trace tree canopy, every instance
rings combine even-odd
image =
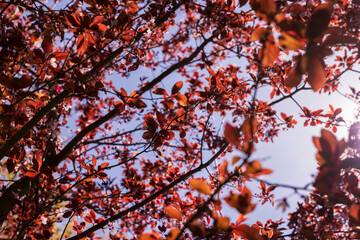
[[[336,138],[337,127],[351,125],[343,120],[341,106],[329,105],[329,109],[314,109],[295,100],[294,96],[307,91],[315,95],[339,93],[360,105],[359,79],[344,79],[345,73],[359,74],[359,46],[360,4],[359,0],[308,1],[262,0],[52,0],[6,0],[0,2],[0,213],[0,239],[138,239],[142,240],[213,239],[244,239],[255,240],[278,239],[360,239],[360,190],[358,186],[360,163],[357,124],[352,129],[353,137],[348,142]],[[296,211],[290,213],[288,222],[274,219],[249,225],[247,217],[255,208],[275,200],[274,188],[283,186],[266,182],[266,176],[274,171],[264,167],[262,161],[253,157],[259,142],[272,142],[281,132],[294,127],[309,127],[322,125],[321,135],[313,138],[318,169],[306,201],[298,204]],[[276,105],[290,101],[297,105],[299,114],[277,110]],[[255,194],[261,201],[254,200],[254,192],[247,185],[250,180],[258,180],[261,194]],[[233,209],[230,216],[225,208]]]

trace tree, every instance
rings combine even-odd
[[[256,207],[252,192],[247,186],[246,181],[272,172],[251,156],[258,142],[269,142],[281,132],[297,124],[296,116],[274,110],[280,102],[295,101],[307,126],[322,125],[334,132],[342,125],[341,108],[315,109],[300,105],[292,96],[304,91],[325,94],[341,91],[342,76],[347,72],[357,73],[359,38],[358,34],[360,6],[357,0],[310,1],[258,0],[155,1],[139,0],[85,0],[57,1],[55,6],[38,0],[0,1],[0,81],[1,87],[0,140],[1,178],[0,215],[2,239],[98,239],[102,236],[111,239],[251,239],[280,239],[288,236],[299,239],[338,239],[359,238],[360,210],[358,181],[359,173],[359,153],[344,141],[340,141],[328,130],[323,130],[320,137],[314,139],[319,167],[308,202],[300,204],[289,220],[290,234],[283,232],[283,222],[270,219],[267,223],[247,224],[246,217]],[[262,203],[274,200],[275,185],[260,180]],[[236,221],[222,215],[221,210],[226,204],[240,212]],[[352,86],[349,94],[343,94],[359,104],[360,91]],[[269,95],[259,97],[259,88],[269,89]]]

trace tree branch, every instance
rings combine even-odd
[[[56,166],[60,164],[73,150],[84,137],[89,133],[118,114],[118,109],[115,108],[85,128],[81,131],[65,146],[61,152],[54,157],[48,157],[43,164],[43,168],[47,166]],[[139,96],[150,90],[155,85],[160,82],[166,77],[179,68],[184,66],[197,56],[200,52],[214,37],[212,36],[206,40],[188,57],[177,63],[173,65],[164,72],[154,79],[154,80],[147,84],[139,90]],[[40,115],[40,112],[34,116],[32,120],[23,127],[24,129],[26,125],[26,133],[20,130],[21,132],[17,138],[13,140],[13,139],[18,133],[10,140],[13,145],[8,144],[9,146],[7,147],[8,151],[3,151],[3,155],[4,157],[9,150],[29,131],[49,111],[55,106],[61,102],[66,96],[66,92],[65,89],[62,93],[57,96],[58,98],[56,102],[54,99],[42,111],[44,115]],[[12,188],[8,188],[0,198],[0,204],[4,201],[8,202],[1,207],[0,208],[0,222],[2,225],[1,219],[5,219],[7,215],[11,210],[15,203],[15,196],[13,192],[16,189]],[[21,178],[23,179],[17,180],[21,182],[19,186],[28,186],[30,178],[26,177]],[[25,188],[21,187],[22,190],[19,196],[22,196],[28,192]],[[90,77],[90,76],[96,72],[91,71],[86,75]],[[0,151],[1,154],[1,148]]]
[[[162,73],[156,78],[141,88],[138,92],[139,95],[141,95],[151,89],[157,84],[161,82],[163,79],[169,75],[174,71],[190,63],[204,48],[208,43],[212,41],[215,37],[213,34],[211,37],[207,39],[199,46],[196,49],[188,58],[186,58],[179,62],[173,65],[165,71]]]
[[[154,200],[159,196],[165,193],[178,184],[184,181],[192,175],[196,173],[209,166],[213,162],[214,162],[216,158],[220,156],[221,153],[225,151],[229,144],[225,143],[217,153],[210,159],[206,163],[202,164],[196,168],[179,177],[179,178],[175,180],[171,183],[155,193],[144,200],[125,210],[120,212],[109,218],[93,226],[81,233],[74,236],[75,237],[68,238],[68,240],[79,240],[100,229],[107,225],[109,223],[115,221],[140,208],[144,206]]]
[[[11,138],[2,145],[0,149],[0,160],[14,147],[16,143],[22,139],[43,117],[54,107],[55,107],[59,104],[65,99],[68,94],[69,93],[65,90],[59,94],[53,99],[44,107],[28,122]],[[1,210],[0,212],[0,219],[1,217]]]
[[[64,90],[51,101],[26,124],[9,140],[0,148],[0,160],[11,150],[14,145],[24,137],[44,116],[54,107],[61,103],[68,95],[68,91]],[[112,63],[115,58],[122,53],[124,47],[119,47],[106,58],[102,66],[94,68],[87,73],[84,77],[85,80],[88,80]],[[183,4],[186,2],[184,0],[176,4],[174,8],[156,21],[154,28],[158,28],[162,24]],[[146,31],[144,30],[135,37],[133,44],[139,41],[143,36]],[[164,77],[170,75],[163,73]],[[162,80],[161,75],[157,78],[161,78],[159,82]],[[189,60],[187,61],[191,61],[195,56]],[[2,215],[0,211],[0,220]],[[185,62],[184,65],[188,63],[189,62]],[[148,90],[153,86],[150,87]]]

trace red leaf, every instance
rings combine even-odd
[[[177,237],[180,231],[178,228],[172,228],[167,235],[166,240],[176,240]]]
[[[321,4],[319,5],[315,8],[308,24],[308,28],[306,34],[307,37],[311,40],[312,40],[323,35],[325,31],[328,27],[333,9],[333,3],[331,2],[326,2],[328,3]]]
[[[103,169],[104,169],[110,164],[106,162],[104,163],[102,163],[98,168],[100,169],[98,170]]]
[[[121,38],[125,40],[127,42],[128,42],[132,41],[133,37],[134,36],[127,35],[123,35]]]
[[[94,210],[92,209],[91,208],[90,214],[93,220],[97,219],[96,218],[96,215]]]
[[[255,11],[257,16],[262,19],[266,21],[270,21],[272,16],[275,14],[276,10],[276,5],[274,1],[272,0],[251,0],[250,3],[251,8]]]
[[[280,51],[279,46],[272,35],[270,35],[267,40],[266,40],[264,45],[259,52],[259,58],[261,59],[263,67],[269,67],[273,65],[273,64],[277,59],[279,55]]]
[[[247,5],[245,4],[249,1],[247,0],[239,0],[240,6],[241,7],[245,5]]]
[[[157,234],[153,234],[145,233],[143,234],[141,234],[139,238],[139,240],[159,240],[162,239],[158,237]]]
[[[340,44],[340,45],[347,44],[356,44],[358,43],[358,39],[356,37],[340,35],[334,34],[332,34],[327,36],[322,45],[327,46],[331,45],[335,45]]]
[[[168,95],[167,91],[165,89],[161,88],[158,88],[154,90],[153,93],[159,95]]]
[[[56,52],[52,54],[52,58],[53,57],[58,61],[65,60],[69,53],[67,52]]]
[[[15,165],[14,161],[10,158],[8,158],[6,164],[6,168],[7,166],[8,173],[12,173],[14,171]]]
[[[30,168],[25,174],[25,176],[30,177],[28,178],[33,178],[37,176],[38,174],[39,173],[32,168]]]
[[[65,18],[68,24],[73,26],[75,27],[79,27],[81,26],[81,22],[79,16],[76,15],[76,14],[72,14],[70,15],[66,15]]]
[[[102,16],[96,16],[95,18],[94,16],[93,23],[101,23],[103,21],[104,17]]]
[[[170,206],[165,207],[164,210],[167,216],[168,215],[170,217],[178,220],[181,221],[183,216],[182,212],[175,207],[170,205]]]
[[[182,94],[177,94],[175,97],[175,98],[179,104],[179,105],[184,106],[184,107],[188,105],[188,101],[186,96]]]
[[[93,156],[92,159],[93,168],[95,168],[97,163],[97,158],[96,160],[95,156]]]
[[[181,88],[182,88],[183,84],[183,82],[181,81],[177,81],[179,82],[176,82],[172,88],[172,94],[174,94],[178,93]]]
[[[44,54],[46,54],[50,52],[53,47],[52,40],[53,39],[49,36],[46,36],[46,38],[45,36],[41,45],[44,51]]]
[[[334,113],[334,115],[337,115],[341,113],[342,111],[342,109],[341,108],[337,108]]]
[[[26,88],[32,85],[33,84],[32,77],[28,75],[24,75],[19,79],[17,80],[19,81],[14,82],[15,88],[16,90],[21,89]]]
[[[228,143],[232,144],[237,147],[240,146],[239,134],[239,130],[235,127],[234,127],[228,123],[225,124],[225,129],[224,134],[225,138]]]
[[[312,231],[304,229],[301,229],[301,233],[304,235],[307,240],[315,240],[317,239]]]
[[[301,82],[302,78],[302,74],[298,74],[296,70],[296,67],[292,67],[289,71],[287,75],[287,77],[284,82],[284,85],[288,87],[297,87]]]
[[[101,179],[106,179],[108,176],[106,173],[102,172],[98,173],[97,176]]]
[[[224,199],[228,205],[232,207],[237,209],[240,213],[244,215],[249,213],[253,211],[256,206],[256,204],[253,204],[251,203],[252,197],[251,191],[245,186],[240,194],[229,193],[231,194],[225,198]]]
[[[216,75],[215,71],[208,67],[207,69],[206,67],[207,71],[211,74],[209,75],[215,76],[216,76]]]
[[[242,131],[244,135],[244,139],[246,140],[250,140],[252,139],[254,134],[256,133],[257,129],[257,120],[255,119],[256,118],[250,117],[246,119],[245,120],[242,126],[241,127],[241,131]]]
[[[25,75],[20,78],[14,78],[10,79],[9,77],[5,76],[0,76],[0,84],[4,86],[5,87],[12,89],[17,90],[29,87],[30,86],[33,84],[32,77],[28,75]]]
[[[81,55],[85,52],[88,46],[88,42],[86,38],[85,39],[84,34],[80,34],[78,38],[76,43],[77,49],[78,54]]]
[[[360,210],[360,205],[356,204],[352,204],[349,210],[349,214],[351,218],[357,222],[360,222],[360,214],[359,216]]]
[[[317,58],[315,57],[313,57],[309,59],[308,72],[308,82],[311,86],[312,88],[315,92],[317,91],[324,86],[325,82],[325,77],[326,77],[324,68],[321,61]]]
[[[156,114],[157,120],[159,123],[160,127],[163,127],[164,125],[164,116],[160,111],[156,111]]]
[[[189,185],[194,189],[201,193],[208,195],[211,195],[212,190],[211,189],[211,188],[207,182],[208,181],[204,180],[197,178],[199,179],[190,179],[189,181]]]
[[[63,215],[64,218],[68,218],[72,215],[72,211],[66,211]]]
[[[154,133],[155,132],[145,131],[142,136],[143,139],[151,139],[153,137]]]
[[[156,131],[158,127],[158,123],[156,121],[151,115],[148,115],[144,117],[145,123],[147,125],[147,129],[152,132],[155,132]]]
[[[84,219],[86,222],[91,223],[92,223],[92,219],[88,216],[85,216]]]
[[[107,30],[107,26],[101,23],[94,23],[90,25],[90,29],[94,31],[103,32],[105,32]]]
[[[96,42],[96,38],[93,34],[89,32],[85,32],[85,34],[86,38],[90,44],[91,46],[91,44],[95,44]]]
[[[186,131],[185,130],[181,128],[179,131],[179,134],[180,138],[185,138],[186,136]]]
[[[173,109],[175,104],[174,101],[170,100],[169,99],[166,103],[167,107],[171,109]]]
[[[142,100],[138,99],[136,99],[135,104],[134,102],[135,107],[139,109],[147,107],[147,105]]]
[[[263,237],[259,234],[259,230],[244,224],[243,224],[236,226],[233,231],[238,235],[239,235],[243,238],[247,240],[263,240]]]
[[[14,87],[13,83],[12,82],[9,77],[5,76],[0,76],[0,84],[7,88],[13,89]]]
[[[42,165],[42,158],[39,152],[36,152],[35,156],[37,163],[38,167],[37,165],[38,170],[39,172]]]

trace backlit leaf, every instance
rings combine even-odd
[[[275,40],[272,35],[271,34],[265,42],[265,43],[259,52],[259,57],[261,60],[261,62],[264,67],[268,67],[272,66],[277,59],[279,55],[280,51],[278,43]]]
[[[153,93],[159,95],[168,95],[167,91],[165,89],[161,88],[158,88],[154,90]]]
[[[314,57],[313,57],[309,59],[308,74],[308,82],[311,86],[312,88],[315,92],[317,91],[324,86],[325,82],[325,76],[326,78],[325,70],[322,63],[318,58]]]
[[[25,176],[30,177],[28,178],[33,178],[37,176],[38,174],[39,173],[32,168],[30,168],[27,172],[26,170]]]
[[[359,41],[356,37],[340,35],[336,34],[331,34],[327,36],[323,43],[323,45],[329,45],[327,46],[336,45],[353,44],[357,44]]]
[[[192,221],[189,227],[189,230],[196,236],[200,238],[204,238],[206,235],[206,229],[202,220],[197,219],[193,221]]]
[[[234,164],[240,160],[241,158],[238,156],[234,156],[232,159],[232,164]]]
[[[174,94],[178,93],[179,91],[182,87],[183,86],[183,82],[181,81],[177,81],[179,82],[176,82],[172,88],[172,89],[171,93]]]
[[[241,214],[247,214],[253,211],[256,205],[251,203],[252,198],[251,191],[245,186],[242,191],[241,194],[236,194],[232,193],[224,199],[228,205],[232,207],[237,209]]]
[[[86,39],[84,34],[80,34],[78,38],[76,43],[77,49],[78,54],[81,55],[85,52],[88,46],[88,42],[87,39]]]
[[[46,36],[43,40],[42,44],[41,45],[44,51],[44,54],[46,54],[50,52],[53,47],[52,40],[53,39],[49,36]]]
[[[309,22],[308,23],[308,28],[306,34],[307,37],[311,40],[312,40],[323,35],[325,31],[328,27],[333,9],[333,4],[331,1],[326,3],[318,5],[314,10]]]
[[[359,216],[360,210],[360,205],[356,204],[352,204],[349,210],[349,213],[350,217],[354,219],[355,221],[360,222],[360,214]]]
[[[134,102],[135,107],[139,109],[147,107],[147,105],[142,100],[138,99],[136,99],[135,104]]]
[[[237,147],[240,146],[239,134],[239,130],[235,127],[234,127],[228,123],[225,124],[225,129],[224,134],[225,138],[228,143],[232,144]]]
[[[218,169],[219,173],[219,181],[222,182],[226,179],[227,172],[227,168],[228,162],[226,159],[219,165]]]
[[[298,39],[296,37],[285,32],[282,32],[280,36],[279,37],[279,42],[280,46],[284,47],[287,50],[295,50],[295,51],[300,49],[304,49],[304,44]]]
[[[78,16],[75,14],[73,14],[69,15],[71,14],[67,15],[66,14],[65,18],[68,24],[73,26],[76,27],[80,27],[81,23],[79,16]]]
[[[110,164],[107,162],[103,163],[99,166],[99,169],[104,169]]]
[[[305,236],[306,239],[311,240],[317,240],[317,239],[312,231],[305,229],[301,229],[301,233]]]
[[[164,210],[166,214],[170,217],[178,220],[181,221],[183,216],[182,212],[180,211],[176,208],[172,206],[166,206]]]
[[[14,171],[15,167],[15,162],[12,160],[14,159],[8,158],[6,162],[6,166],[8,171],[8,173],[12,173]]]
[[[265,39],[267,31],[266,28],[260,27],[262,28],[257,28],[252,32],[251,39],[253,41],[259,41]]]
[[[70,211],[66,211],[63,215],[64,218],[69,218],[72,214],[74,212]]]
[[[97,163],[97,160],[94,155],[92,158],[92,163],[94,168],[95,167]]]
[[[259,234],[259,230],[244,224],[242,224],[236,226],[233,231],[238,235],[242,237],[243,239],[248,240],[263,240],[263,237]]]
[[[143,139],[151,139],[153,137],[154,133],[155,132],[145,131],[142,136]]]
[[[211,195],[211,189],[207,181],[200,179],[190,179],[189,182],[190,186],[194,189],[201,193],[208,195]]]
[[[239,0],[240,6],[241,7],[245,5],[247,5],[245,4],[249,1],[247,0]]]
[[[97,23],[93,25],[92,28],[93,29],[95,29],[95,31],[104,32],[107,30],[107,26],[101,23]]]
[[[255,160],[251,162],[246,162],[245,166],[246,168],[245,172],[244,173],[248,175],[256,174],[257,173],[261,172],[262,168],[262,165],[260,161],[256,160]]]
[[[68,52],[56,52],[52,54],[54,58],[58,61],[65,60],[66,58],[69,54]]]
[[[181,94],[177,94],[175,97],[175,98],[179,104],[179,105],[184,106],[184,107],[188,105],[187,97],[185,95]]]
[[[181,231],[177,228],[172,228],[169,232],[166,237],[166,240],[175,240],[180,232]]]
[[[166,103],[167,107],[171,109],[173,109],[175,104],[174,101],[170,100],[169,99]]]
[[[268,22],[269,22],[273,15],[275,14],[276,10],[276,5],[274,1],[272,0],[250,0],[250,5],[255,12],[258,17]]]
[[[228,230],[230,226],[230,219],[227,217],[219,217],[215,219],[215,223],[214,223],[216,231],[219,232]]]
[[[216,75],[215,71],[208,67],[207,70],[210,74],[210,75],[215,76],[216,76]]]
[[[296,70],[296,67],[292,67],[289,71],[287,75],[287,77],[284,82],[284,85],[288,87],[297,87],[301,82],[302,78],[302,74],[298,74]]]
[[[256,118],[252,117],[247,117],[241,127],[241,130],[244,135],[244,139],[247,140],[251,140],[256,132],[257,130],[257,122]]]
[[[145,234],[141,234],[139,238],[139,240],[160,240],[161,238],[156,235],[158,234],[150,233],[143,233]]]

